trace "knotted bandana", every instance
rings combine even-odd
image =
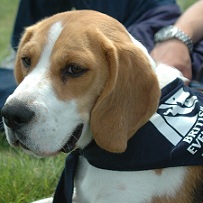
[[[143,127],[138,130],[135,134],[128,142],[128,146],[125,152],[121,153],[111,153],[102,149],[93,141],[83,150],[77,150],[69,155],[68,155],[65,168],[57,187],[54,198],[54,203],[59,203],[63,202],[70,203],[72,202],[73,189],[74,188],[73,183],[74,176],[77,166],[77,161],[79,156],[84,156],[90,164],[98,168],[107,170],[126,171],[135,171],[157,169],[169,167],[180,166],[202,165],[203,163],[203,111],[203,94],[195,90],[184,85],[180,79],[177,79],[162,89],[162,95],[158,110]]]

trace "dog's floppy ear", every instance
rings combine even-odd
[[[156,76],[152,69],[149,61],[141,49],[137,47],[130,41],[121,43],[122,42],[113,42],[105,36],[101,34],[100,39],[102,48],[106,56],[106,59],[109,65],[109,78],[101,94],[92,110],[91,117],[91,129],[96,143],[102,148],[108,151],[117,153],[124,152],[127,146],[128,141],[140,127],[144,125],[156,110],[158,106],[160,95],[160,90]]]
[[[25,44],[32,38],[34,30],[34,26],[29,26],[31,27],[26,28],[23,35],[22,36],[22,37],[19,44],[16,58],[14,73],[16,81],[19,84],[23,79],[23,73],[21,69],[21,62],[20,51]]]

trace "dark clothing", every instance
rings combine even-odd
[[[22,33],[24,28],[25,27],[30,25],[45,17],[50,16],[59,12],[67,11],[72,9],[73,7],[77,9],[90,9],[99,11],[107,14],[115,18],[120,21],[137,40],[142,42],[143,44],[148,50],[150,52],[154,46],[154,34],[160,29],[165,26],[169,25],[174,24],[177,19],[182,13],[177,5],[175,0],[101,0],[55,0],[21,0],[19,6],[19,10],[17,15],[12,37],[11,41],[13,49],[17,50],[18,44]],[[192,62],[193,79],[196,78],[197,74],[199,71],[203,62],[203,42],[195,44],[193,52],[191,56]]]
[[[0,111],[9,95],[13,93],[13,92],[16,87],[16,83],[13,75],[13,71],[12,70],[8,70],[3,68],[0,68]],[[1,126],[2,119],[1,117],[1,113],[0,115],[0,126]],[[0,130],[4,131],[3,130],[3,128],[0,127]]]
[[[101,0],[73,0],[72,3],[75,8],[80,10],[83,9],[90,9],[102,12],[115,18],[123,24],[126,28],[134,23],[138,21],[138,20],[143,14],[149,10],[159,6],[166,5],[170,4],[171,5],[175,4],[177,2],[174,0]]]
[[[17,50],[17,48],[21,34],[24,28],[35,23],[39,20],[57,13],[70,10],[73,8],[80,9],[87,9],[96,10],[107,14],[115,18],[121,22],[121,23],[127,27],[131,25],[137,21],[142,15],[150,9],[158,6],[171,4],[175,4],[175,0],[101,0],[50,0],[21,0],[19,5],[19,9],[17,14],[14,28],[12,38],[12,44],[13,48]]]
[[[203,98],[203,94],[184,85],[180,79],[177,79],[162,89],[162,95],[158,110],[144,126],[138,130],[134,136],[128,141],[128,146],[125,152],[119,154],[108,152],[100,148],[94,141],[88,145],[85,149],[81,151],[79,150],[72,153],[66,158],[66,164],[55,193],[54,199],[54,203],[64,202],[68,203],[72,203],[73,187],[74,189],[73,182],[79,156],[84,156],[91,165],[100,169],[120,171],[136,171],[156,169],[178,166],[203,165]]]
[[[129,140],[127,149],[124,153],[118,154],[108,152],[102,149],[94,142],[82,150],[82,154],[88,161],[92,165],[98,168],[109,170],[124,171],[137,171],[155,169],[178,166],[203,165],[203,94],[200,92],[186,86],[183,83],[180,79],[177,79],[162,89],[162,94],[158,110],[143,127],[139,129],[133,137]]]
[[[23,32],[25,27],[29,26],[44,18],[60,12],[66,11],[71,9],[72,7],[68,0],[63,0],[20,0],[19,6],[16,18],[12,35],[11,40],[11,44],[13,48],[17,51],[18,46],[22,33]]]

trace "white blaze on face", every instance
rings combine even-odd
[[[63,29],[61,22],[56,22],[56,23],[52,25],[48,33],[47,37],[47,41],[45,46],[41,54],[39,61],[34,69],[29,75],[25,77],[23,81],[18,87],[15,91],[13,96],[17,94],[18,94],[19,97],[22,93],[23,97],[28,96],[28,95],[24,94],[25,90],[27,92],[29,91],[29,97],[30,95],[31,97],[30,92],[36,91],[40,91],[38,92],[41,93],[40,89],[44,89],[46,85],[47,87],[45,88],[50,88],[50,82],[48,78],[47,79],[50,63],[50,58],[54,45],[57,40]]]
[[[14,99],[17,99],[27,104],[35,113],[35,117],[33,121],[25,127],[23,129],[24,136],[26,136],[26,145],[35,153],[41,155],[53,154],[61,149],[71,136],[76,127],[81,123],[84,123],[81,118],[77,110],[77,101],[73,100],[65,101],[60,101],[52,88],[52,84],[48,75],[49,70],[50,66],[50,58],[55,44],[63,29],[61,22],[57,22],[52,25],[48,33],[47,40],[46,44],[43,50],[39,61],[34,69],[24,79],[12,95],[8,98],[7,103],[8,103]]]

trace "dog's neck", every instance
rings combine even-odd
[[[149,54],[146,48],[130,34],[129,34],[132,41],[136,46],[140,48],[147,57],[148,58],[152,68],[154,71],[156,73],[160,88],[161,89],[173,81],[177,78],[179,78],[185,83],[189,81],[188,79],[183,76],[183,75],[177,68],[160,63],[159,64],[155,62],[151,56]]]

